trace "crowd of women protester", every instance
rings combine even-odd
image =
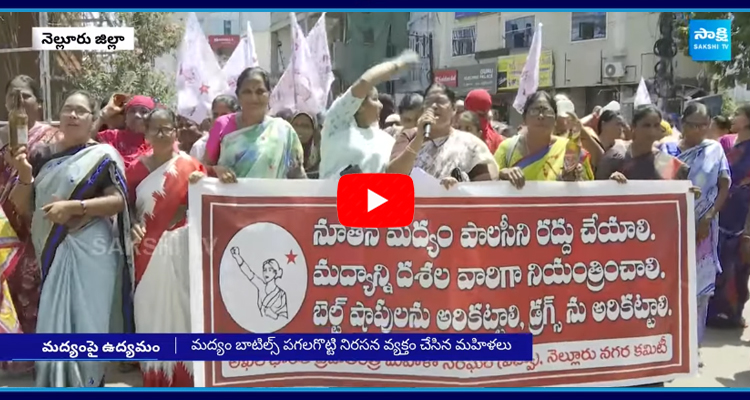
[[[523,107],[523,124],[515,136],[492,119],[492,97],[484,90],[474,90],[461,100],[448,87],[435,82],[422,93],[409,94],[385,112],[376,87],[420,60],[411,53],[372,67],[318,116],[286,109],[281,117],[268,115],[271,85],[266,71],[249,67],[238,78],[235,96],[221,95],[213,101],[211,122],[200,125],[179,117],[167,107],[146,96],[105,96],[104,102],[85,91],[75,91],[64,99],[57,128],[40,122],[42,99],[37,83],[27,76],[18,76],[4,87],[8,106],[11,93],[20,90],[28,118],[28,144],[10,147],[7,127],[2,133],[2,159],[0,167],[0,200],[4,214],[0,231],[4,250],[12,252],[1,267],[0,330],[4,333],[97,333],[120,332],[157,333],[189,332],[190,323],[186,217],[188,186],[207,175],[231,185],[241,178],[284,179],[332,179],[349,172],[410,174],[416,167],[435,177],[448,189],[469,181],[505,181],[522,191],[526,181],[647,180],[691,179],[697,200],[696,211],[699,339],[707,325],[732,329],[746,326],[741,314],[748,297],[750,270],[750,230],[745,228],[750,206],[750,106],[740,106],[731,118],[709,116],[704,105],[688,104],[677,127],[665,122],[659,108],[649,105],[636,108],[629,122],[624,119],[616,102],[595,109],[591,114],[578,119],[571,100],[539,91],[530,96]],[[104,386],[104,363],[72,362],[5,363],[3,369],[35,374],[36,385],[46,387]],[[193,386],[190,363],[146,362],[139,365],[145,386]],[[580,148],[571,165],[570,148]]]

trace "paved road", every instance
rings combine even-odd
[[[698,376],[674,381],[668,386],[675,387],[750,387],[750,328],[743,331],[729,331],[709,330],[706,335],[704,346],[702,352],[704,367]],[[137,387],[141,386],[140,374],[136,373],[123,374],[119,372],[114,364],[110,364],[107,376],[107,387]],[[34,385],[30,376],[16,376],[0,375],[0,387],[28,387]],[[750,321],[750,305],[746,312],[748,321]]]

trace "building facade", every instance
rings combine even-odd
[[[659,12],[553,12],[451,13],[437,13],[435,28],[437,71],[456,71],[457,86],[461,79],[461,70],[473,66],[498,64],[497,87],[484,87],[495,94],[494,101],[501,114],[512,123],[520,122],[520,116],[509,108],[515,96],[517,85],[537,23],[543,23],[542,57],[540,69],[540,86],[568,95],[574,103],[578,114],[585,115],[594,107],[614,99],[620,101],[627,111],[641,77],[648,79],[655,75],[654,68],[659,59],[653,52],[654,45],[659,36],[658,22]],[[675,83],[695,84],[704,67],[679,53],[673,60]]]
[[[271,12],[197,12],[196,14],[204,32],[220,62],[225,61],[239,42],[240,37],[245,34],[246,24],[249,21],[253,30],[254,42],[259,64],[263,69],[271,70],[271,35],[270,30]],[[177,52],[173,54],[165,55],[156,61],[156,67],[171,77],[175,75],[177,67]],[[173,17],[175,22],[184,26],[188,12],[175,12]]]

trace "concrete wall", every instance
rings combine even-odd
[[[483,51],[505,47],[505,22],[517,18],[531,16],[535,17],[534,28],[538,22],[543,23],[543,48],[553,50],[555,67],[555,86],[559,88],[637,84],[641,77],[649,78],[654,76],[653,68],[658,59],[653,54],[653,46],[659,35],[657,25],[659,13],[653,12],[607,12],[606,38],[572,42],[571,37],[571,12],[539,12],[535,13],[521,12],[488,13],[474,17],[455,20],[453,13],[440,12],[436,26],[436,36],[440,42],[437,63],[442,68],[472,64],[477,63],[473,56],[452,57],[451,42],[453,29],[461,26],[476,25],[477,33],[476,50]],[[703,69],[701,65],[680,54],[675,59],[675,76],[679,78],[694,78]],[[608,62],[622,62],[626,69],[626,76],[618,80],[601,80],[601,66]],[[527,52],[527,49],[512,49],[511,54]]]
[[[435,30],[433,34],[435,42],[433,46],[435,58],[436,69],[477,64],[477,61],[473,55],[469,55],[454,57],[452,55],[452,33],[454,28],[475,25],[477,38],[475,51],[483,51],[496,49],[502,47],[501,34],[501,13],[484,13],[474,17],[463,18],[459,20],[455,20],[453,12],[441,12],[436,14],[435,23]]]

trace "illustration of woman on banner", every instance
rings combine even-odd
[[[287,293],[277,285],[277,280],[281,278],[283,274],[281,267],[275,259],[269,259],[263,262],[261,275],[256,274],[241,256],[237,247],[233,247],[230,251],[242,272],[248,279],[258,290],[257,299],[257,305],[262,316],[277,320],[279,317],[288,318],[287,299]]]
[[[190,314],[188,262],[188,232],[186,214],[189,182],[197,182],[204,174],[204,168],[199,162],[183,152],[174,152],[178,123],[176,115],[170,110],[157,108],[146,115],[146,140],[153,149],[153,153],[136,160],[128,169],[126,173],[131,204],[135,205],[136,221],[131,231],[135,246],[134,275],[135,280],[134,307],[136,333],[187,333],[191,331]],[[141,362],[144,387],[193,387],[193,378],[189,363],[165,361]]]

